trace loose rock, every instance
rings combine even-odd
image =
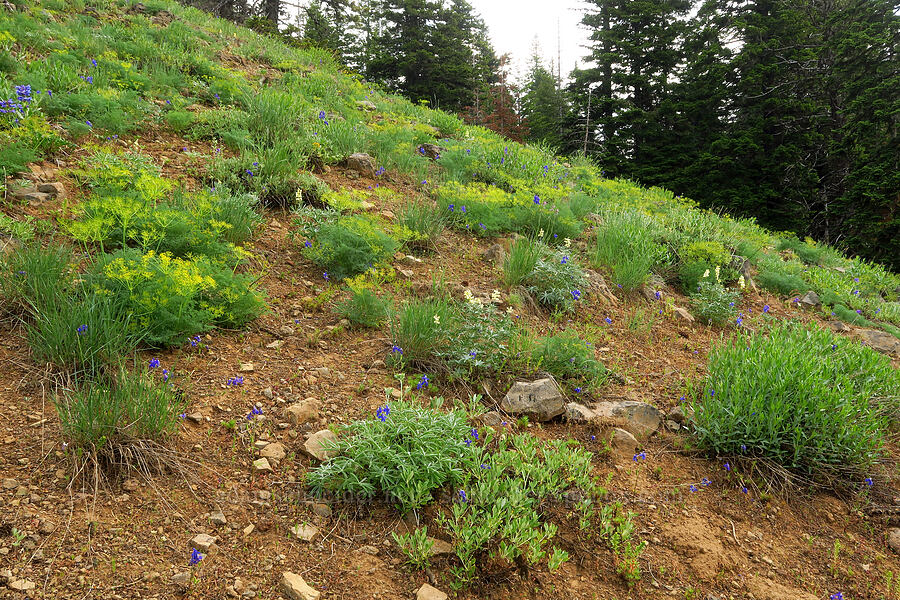
[[[190,548],[195,549],[203,553],[207,553],[212,545],[215,544],[217,538],[205,533],[200,533],[190,540]]]
[[[447,594],[428,584],[424,583],[417,591],[416,600],[447,600],[448,596]]]
[[[309,586],[301,576],[290,572],[283,572],[279,590],[290,600],[318,600],[320,597],[320,592]]]
[[[227,524],[227,519],[222,511],[215,511],[211,513],[209,518],[211,523],[218,526],[223,526]]]
[[[335,454],[335,450],[326,448],[326,446],[331,446],[333,442],[337,442],[337,436],[330,430],[321,430],[309,436],[304,444],[303,449],[307,455],[320,461],[324,461],[330,458]]]
[[[298,539],[305,542],[311,542],[314,537],[319,533],[319,529],[313,525],[309,524],[298,524],[290,529],[291,533]]]
[[[501,402],[501,408],[509,414],[527,415],[530,419],[540,422],[547,421],[562,414],[565,410],[565,399],[557,384],[550,377],[532,382],[515,382]]]
[[[285,458],[286,454],[284,446],[280,443],[271,443],[265,446],[260,452],[260,456],[269,459],[270,462],[277,462]]]
[[[365,177],[374,178],[375,174],[376,165],[374,158],[365,153],[354,153],[349,156],[346,163],[348,169],[357,171],[361,175]]]
[[[258,459],[253,462],[252,466],[254,472],[264,474],[273,472],[273,469],[268,459],[263,457]]]
[[[313,398],[309,398],[287,407],[284,412],[284,418],[293,425],[300,425],[309,422],[313,422],[319,420],[319,404],[317,399]]]
[[[900,352],[900,340],[887,332],[871,329],[862,329],[858,333],[862,343],[876,350],[885,354],[892,354]]]
[[[621,422],[625,429],[640,437],[648,437],[658,429],[662,420],[659,410],[647,403],[632,401],[621,401],[619,402],[606,402],[598,404],[593,411],[600,417],[612,419]]]
[[[888,531],[888,546],[900,555],[900,528],[893,528]]]
[[[690,312],[685,309],[681,307],[674,307],[673,309],[675,314],[682,319],[688,322],[694,322],[695,320],[694,316]]]
[[[585,423],[596,417],[595,413],[589,408],[581,404],[571,402],[566,404],[564,417],[567,421],[575,423]]]
[[[809,290],[801,299],[801,303],[808,306],[817,306],[821,304],[820,299],[818,295],[815,291]]]

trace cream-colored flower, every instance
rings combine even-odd
[[[473,298],[473,295],[471,291],[472,290],[466,289],[463,294],[466,301],[471,302]]]
[[[539,230],[539,236],[537,237],[543,238],[545,233],[543,228]]]
[[[715,268],[715,276],[717,283],[720,279],[720,266],[717,265]]]
[[[496,302],[494,303],[500,302],[501,296],[500,291],[496,289],[492,291],[491,298],[492,302]]]
[[[564,239],[564,246],[567,248],[571,247],[571,239],[567,237],[565,238]]]
[[[514,311],[512,306],[508,306],[506,311],[507,313],[508,314],[512,314]]]
[[[746,282],[745,284],[745,279],[743,275],[742,274],[739,278],[738,283],[740,288],[743,289],[745,288]]]
[[[438,325],[440,324],[440,316],[436,314],[433,318],[435,324]]]
[[[709,277],[710,273],[709,269],[708,269],[704,272],[703,277],[704,279]]]

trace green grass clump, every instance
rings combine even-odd
[[[763,288],[780,295],[785,296],[800,292],[806,291],[809,287],[806,281],[800,276],[776,270],[762,270],[757,277],[757,281]]]
[[[304,254],[327,273],[330,279],[341,280],[387,263],[399,246],[398,242],[382,230],[376,222],[364,216],[348,215],[324,224],[315,231],[312,245],[304,249]]]
[[[101,452],[113,457],[122,446],[141,441],[158,441],[175,430],[185,403],[161,374],[153,371],[141,374],[131,373],[121,367],[113,374],[103,376],[57,395],[54,402],[60,419],[62,434],[67,443],[82,449]]]
[[[796,237],[786,237],[781,240],[777,246],[777,251],[791,250],[805,263],[813,265],[822,265],[828,254],[825,247],[815,245],[800,240]]]
[[[392,304],[390,299],[386,297],[379,297],[371,287],[351,288],[351,297],[337,306],[337,313],[344,318],[348,319],[352,325],[357,327],[376,328],[380,327],[388,318]]]
[[[587,279],[583,271],[569,251],[565,248],[553,249],[536,240],[522,237],[513,244],[504,262],[504,283],[508,286],[522,285],[534,298],[537,302],[552,309],[571,311],[586,291]]]
[[[565,332],[538,339],[530,352],[530,366],[550,373],[559,379],[567,382],[579,391],[587,391],[600,385],[607,379],[608,374],[606,368],[595,356],[591,346],[574,333]]]
[[[536,266],[541,254],[541,246],[537,241],[524,237],[520,237],[512,245],[504,260],[503,269],[503,281],[506,286],[510,287],[522,285],[531,274]]]
[[[337,456],[308,474],[307,481],[314,493],[351,494],[359,498],[372,498],[379,495],[395,504],[404,513],[420,508],[434,500],[434,492],[446,485],[457,486],[462,480],[464,470],[473,459],[473,452],[465,443],[471,429],[465,414],[459,411],[444,413],[401,402],[394,402],[378,411],[379,418],[356,421],[347,427],[336,446]]]
[[[446,227],[447,215],[431,202],[418,201],[407,201],[400,209],[398,215],[398,222],[406,232],[404,244],[411,248],[420,249],[434,249],[438,239]]]
[[[649,276],[652,268],[666,252],[654,239],[652,219],[637,211],[629,210],[624,212],[606,214],[602,224],[597,229],[595,245],[591,259],[595,268],[605,267],[610,269],[613,282],[623,288],[626,292],[639,288]]]
[[[839,478],[844,475],[864,473],[881,459],[887,424],[880,407],[895,406],[900,394],[900,372],[892,368],[889,357],[818,327],[786,322],[748,336],[739,335],[713,348],[709,358],[709,378],[705,381],[702,398],[696,398],[696,431],[701,445],[720,455],[740,455],[768,460],[793,472],[812,477]]]

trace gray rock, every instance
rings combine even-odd
[[[313,458],[320,461],[325,461],[332,457],[336,452],[332,445],[337,441],[337,437],[331,430],[325,429],[312,434],[307,439],[303,446],[304,453]]]
[[[374,178],[375,175],[376,165],[375,159],[366,153],[353,153],[347,159],[346,164],[348,169],[356,171],[362,176],[367,177]]]
[[[366,111],[374,111],[378,108],[374,103],[368,100],[359,100],[355,103],[357,108]]]
[[[309,586],[301,576],[290,572],[283,572],[279,590],[284,596],[290,600],[318,600],[320,597],[320,592]]]
[[[329,505],[322,503],[314,503],[312,506],[313,513],[321,517],[329,518],[332,514],[332,510]]]
[[[501,409],[510,414],[527,416],[532,420],[540,422],[547,421],[564,413],[565,409],[565,399],[557,384],[550,377],[531,382],[515,382],[501,402]]]
[[[837,320],[828,322],[829,327],[834,331],[840,333],[844,333],[852,331],[851,327],[842,321]]]
[[[888,546],[900,555],[900,528],[893,528],[888,531]]]
[[[25,194],[23,199],[31,203],[41,203],[46,202],[52,199],[54,197],[50,194],[41,192],[32,192]]]
[[[284,446],[279,442],[267,444],[260,452],[260,456],[265,458],[272,462],[276,463],[285,458],[286,454]]]
[[[618,428],[613,428],[609,439],[611,449],[616,453],[622,456],[633,456],[637,449],[639,444],[634,435],[624,429]]]
[[[252,462],[252,468],[255,473],[265,474],[273,472],[273,469],[268,459],[266,458],[260,458]]]
[[[406,255],[398,261],[402,264],[412,266],[417,265],[423,263],[423,260],[411,255]]]
[[[288,325],[283,325],[283,326],[279,328],[279,334],[283,336],[289,336],[294,335],[295,331],[294,328]]]
[[[801,303],[810,306],[817,306],[821,304],[820,299],[818,295],[815,291],[809,290],[801,299]]]
[[[223,526],[227,524],[227,520],[223,512],[219,510],[216,510],[211,513],[209,518],[211,523],[218,526]]]
[[[247,363],[241,363],[239,366],[239,372],[254,372],[255,370],[254,364],[251,362]]]
[[[885,354],[889,354],[900,353],[900,340],[887,332],[871,329],[861,329],[858,333],[862,343],[876,350]]]
[[[662,419],[659,410],[647,403],[632,401],[620,401],[618,402],[604,402],[597,405],[594,410],[598,417],[614,420],[622,424],[624,429],[628,430],[636,436],[644,438],[650,436],[660,427]]]
[[[430,556],[440,556],[453,554],[453,546],[449,543],[440,539],[430,537],[428,538],[432,543]]]
[[[482,259],[488,262],[497,264],[502,263],[505,259],[506,254],[504,248],[499,244],[494,244],[481,253]]]
[[[667,419],[664,424],[666,430],[673,432],[677,432],[682,428],[680,424],[670,419]]]
[[[429,143],[425,143],[420,145],[418,149],[423,155],[432,160],[436,160],[445,149],[441,147],[434,144]]]
[[[596,417],[595,413],[590,408],[578,403],[571,402],[565,405],[565,411],[564,416],[565,420],[575,423],[585,423]]]
[[[379,554],[379,550],[376,546],[370,545],[364,545],[359,548],[359,551],[370,555],[375,556]]]
[[[47,183],[42,183],[37,186],[37,191],[48,194],[54,197],[61,199],[65,198],[67,195],[65,188],[61,182],[49,182]]]
[[[286,408],[284,412],[284,418],[293,425],[300,425],[318,420],[319,416],[319,403],[317,399],[311,397],[294,404]]]
[[[416,600],[448,600],[448,595],[425,582],[416,592]]]
[[[684,424],[693,419],[694,413],[693,409],[688,406],[676,406],[667,415],[669,419],[679,424]]]
[[[475,418],[479,423],[485,426],[495,427],[496,428],[501,427],[505,420],[502,414],[496,411],[490,411]]]
[[[311,542],[319,532],[319,529],[313,525],[309,524],[298,524],[290,529],[291,534],[301,541],[307,542]]]
[[[189,547],[197,550],[203,553],[207,553],[218,538],[202,532],[191,539]]]
[[[5,489],[16,489],[19,485],[18,480],[11,478],[5,478],[2,482],[2,487]]]
[[[329,368],[324,366],[320,367],[315,368],[315,373],[321,377],[329,377],[331,376],[331,372]]]
[[[690,312],[685,309],[681,307],[674,307],[673,309],[675,314],[680,318],[688,322],[694,322],[695,320],[694,316]]]
[[[189,572],[176,573],[176,574],[172,576],[171,581],[172,584],[180,588],[189,588],[191,581],[191,573]]]

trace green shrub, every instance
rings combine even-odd
[[[191,127],[195,121],[195,117],[193,113],[186,111],[174,110],[166,113],[164,119],[167,125],[176,133],[182,133]]]
[[[544,246],[540,257],[537,261],[532,272],[527,276],[524,282],[527,290],[541,305],[557,310],[573,311],[576,303],[581,299],[588,282],[585,273],[566,249],[552,250]]]
[[[855,311],[842,304],[835,304],[832,309],[832,311],[837,318],[847,323],[867,327],[873,327],[874,323],[869,320],[860,312]]]
[[[452,303],[444,298],[433,298],[422,300],[414,298],[400,307],[391,319],[391,334],[394,345],[402,350],[402,359],[404,363],[425,367],[435,362],[437,351],[445,345],[447,340],[447,332],[453,325]]]
[[[824,247],[814,245],[800,240],[796,237],[788,237],[782,239],[777,246],[777,251],[782,251],[788,249],[792,250],[801,260],[808,264],[818,265],[822,264],[827,252]]]
[[[740,455],[767,459],[790,470],[811,476],[838,476],[848,473],[863,474],[881,458],[886,424],[877,405],[895,405],[900,391],[900,372],[892,368],[890,359],[869,348],[818,327],[786,322],[748,336],[739,335],[713,348],[709,358],[709,372],[702,398],[696,398],[696,430],[701,444],[720,455]]]
[[[371,268],[379,266],[389,261],[398,247],[398,243],[380,228],[376,222],[364,216],[349,215],[341,217],[334,222],[323,225],[315,233],[314,243],[309,247],[304,249],[304,254],[327,273],[330,279],[339,280],[366,271]]]
[[[775,293],[785,296],[810,289],[808,283],[800,276],[774,270],[762,270],[757,277],[757,281],[763,288]]]
[[[325,206],[325,196],[331,192],[330,187],[323,181],[312,173],[306,172],[301,172],[297,175],[298,187],[298,198],[300,202],[316,206]]]
[[[27,171],[27,164],[38,160],[39,156],[34,150],[19,142],[12,142],[14,143],[4,144],[0,148],[0,174],[6,177]]]
[[[403,513],[423,507],[434,499],[433,493],[445,485],[457,486],[462,480],[463,471],[472,460],[473,450],[465,443],[471,429],[464,413],[458,411],[443,413],[401,402],[393,402],[378,410],[378,418],[354,422],[346,428],[336,445],[337,455],[308,474],[306,481],[315,493],[351,494],[360,499],[381,496],[395,504]]]
[[[680,262],[685,263],[702,262],[714,266],[728,266],[731,262],[732,256],[730,252],[726,250],[724,246],[721,242],[713,241],[700,241],[689,243],[679,251]]]
[[[509,287],[522,285],[534,270],[541,253],[541,246],[537,241],[525,237],[521,237],[512,244],[509,252],[504,260],[503,269],[504,284]]]
[[[387,320],[391,306],[391,299],[379,297],[370,287],[351,288],[351,297],[337,306],[337,311],[340,316],[349,320],[353,326],[373,328],[378,328]]]
[[[143,253],[129,248],[100,258],[87,275],[93,290],[98,296],[114,298],[132,317],[129,330],[140,333],[148,343],[162,345],[177,345],[191,335],[208,330],[214,326],[239,327],[256,318],[265,308],[261,293],[257,291],[254,277],[237,273],[212,261],[206,257],[180,258],[151,251]]]
[[[133,374],[120,367],[115,374],[102,376],[96,380],[84,383],[55,397],[54,401],[60,420],[62,434],[67,443],[79,448],[104,452],[112,456],[124,445],[137,441],[158,440],[175,431],[185,404],[169,383],[165,375],[153,371],[142,374]]]
[[[603,364],[597,360],[590,345],[573,333],[565,332],[538,339],[530,353],[531,367],[547,371],[559,379],[568,381],[578,391],[587,391],[602,384],[607,378],[607,371]]]
[[[665,253],[664,248],[655,242],[653,232],[654,228],[649,217],[637,211],[630,210],[622,213],[608,213],[602,223],[597,229],[595,246],[591,259],[595,268],[608,267],[611,271],[613,282],[623,288],[626,292],[639,288],[649,276],[651,269]]]
[[[736,318],[737,310],[736,305],[740,298],[740,291],[726,289],[718,279],[718,268],[711,274],[707,270],[698,285],[698,290],[690,295],[693,312],[701,321],[711,325],[722,326],[729,323],[741,324]]]

